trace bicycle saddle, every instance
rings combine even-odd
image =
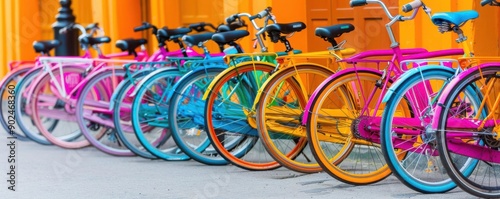
[[[190,45],[197,45],[201,42],[203,42],[211,39],[214,34],[215,33],[199,33],[201,34],[185,35],[182,38],[182,40]]]
[[[294,32],[298,32],[306,28],[306,25],[302,22],[292,22],[294,23],[290,23],[282,24],[280,23],[268,25],[266,29],[266,31],[277,31],[284,34],[289,34]]]
[[[147,40],[145,39],[133,39],[129,38],[129,39],[118,40],[115,45],[116,45],[116,47],[123,51],[134,52],[136,48],[142,45],[147,44]]]
[[[192,31],[190,28],[184,28],[172,29],[162,28],[157,31],[158,36],[162,37],[168,40],[169,40],[182,37],[183,36]]]
[[[315,33],[316,36],[323,38],[332,38],[340,37],[342,34],[351,32],[352,31],[356,28],[351,24],[345,23],[347,24],[340,24],[331,26],[321,27],[316,28]]]
[[[474,10],[468,10],[468,11],[448,12],[436,13],[432,16],[432,20],[435,25],[440,25],[444,21],[451,23],[457,26],[459,26],[468,21],[468,20],[475,19],[479,16],[478,12]]]
[[[108,43],[112,40],[109,37],[105,36],[101,37],[84,37],[80,39],[80,43],[83,44],[93,45],[105,43]]]
[[[212,37],[212,41],[213,40],[218,43],[220,43],[227,44],[244,37],[249,35],[249,32],[246,30],[236,30],[232,31],[219,33],[215,33]]]
[[[57,40],[46,40],[44,41],[36,41],[33,43],[33,47],[34,47],[36,53],[38,53],[42,52],[46,54],[51,50],[54,48],[59,46],[60,44],[61,43]]]

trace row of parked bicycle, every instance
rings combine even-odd
[[[352,7],[374,3],[381,6],[390,21],[386,26],[391,42],[390,50],[370,50],[356,54],[354,49],[344,47],[345,41],[337,43],[337,38],[356,29],[350,23],[316,28],[315,34],[332,45],[327,51],[303,53],[293,49],[288,39],[290,35],[307,28],[303,22],[277,23],[269,7],[255,15],[240,13],[226,18],[226,24],[215,27],[208,23],[193,24],[187,28],[170,29],[157,27],[147,23],[133,30],[138,31],[151,30],[159,43],[155,53],[148,55],[144,39],[118,40],[115,45],[124,52],[105,55],[98,49],[101,44],[111,42],[107,36],[93,36],[101,31],[95,24],[85,28],[75,23],[63,30],[78,29],[82,32],[78,39],[85,54],[80,57],[49,56],[49,51],[59,45],[59,41],[42,41],[34,43],[34,49],[42,54],[34,61],[20,61],[9,64],[11,71],[1,82],[2,96],[13,96],[0,98],[2,105],[1,125],[22,140],[31,140],[44,145],[53,144],[64,148],[75,149],[92,145],[105,153],[118,156],[139,156],[152,159],[177,160],[193,159],[208,165],[232,164],[248,170],[269,170],[284,166],[297,172],[310,173],[324,171],[342,182],[358,185],[371,184],[382,180],[393,173],[407,186],[422,193],[444,193],[458,186],[469,193],[481,197],[500,197],[500,183],[497,175],[500,171],[500,124],[500,98],[498,84],[500,64],[498,57],[476,57],[461,28],[467,22],[478,17],[476,10],[430,14],[430,9],[420,0],[416,0],[403,7],[403,12],[412,12],[410,16],[392,15],[382,0],[350,0]],[[429,52],[424,48],[401,49],[390,27],[397,22],[413,20],[421,7],[441,33],[456,32],[461,48]],[[244,19],[248,18],[255,30],[255,44],[260,46],[261,53],[245,53],[236,41],[249,35]],[[267,37],[274,43],[282,42],[286,48],[286,52],[268,52],[264,42]],[[221,52],[211,54],[204,45],[210,39],[219,45]],[[168,51],[168,41],[180,46],[180,50]],[[481,0],[482,5],[500,5],[496,0]],[[134,60],[114,59],[134,55]],[[203,49],[202,55],[193,50],[195,46]],[[97,53],[97,57],[92,57],[92,47]],[[256,23],[263,19],[262,28]],[[455,59],[443,58],[450,56],[460,57]],[[204,33],[189,34],[193,31]]]

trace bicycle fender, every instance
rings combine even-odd
[[[259,102],[259,100],[263,92],[263,91],[269,83],[269,80],[271,80],[277,76],[283,72],[281,71],[285,71],[285,69],[280,69],[275,73],[270,76],[267,81],[264,82],[259,89],[253,103],[252,110],[254,110],[256,109]],[[321,67],[325,67],[319,64],[309,63],[299,63],[301,64],[296,64],[295,67],[305,65],[313,65]],[[327,69],[332,71],[333,74],[334,72],[334,71],[328,68]],[[293,67],[295,66],[290,66],[286,68]],[[305,96],[306,98],[308,97],[306,96]]]
[[[395,90],[399,89],[399,88],[402,84],[407,79],[411,77],[427,71],[440,71],[449,72],[452,76],[455,72],[455,69],[441,65],[427,65],[425,66],[417,67],[409,70],[401,75],[391,86],[387,91],[383,98],[383,103],[386,103],[392,96]]]
[[[215,85],[222,77],[236,68],[243,66],[255,64],[263,65],[267,65],[272,67],[276,67],[276,65],[268,62],[254,61],[256,62],[246,62],[240,63],[235,66],[231,66],[215,77],[207,88],[203,97],[202,100],[206,100],[206,99],[211,91],[212,91],[212,89]]]
[[[157,74],[168,71],[178,71],[180,70],[176,67],[167,67],[159,69],[158,69],[145,76],[135,87],[136,88],[140,88],[148,79]],[[130,97],[134,97],[137,93],[139,89],[134,89],[134,91],[128,96]]]

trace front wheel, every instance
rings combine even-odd
[[[131,123],[137,139],[146,150],[157,157],[166,160],[188,160],[190,156],[188,156],[180,150],[172,139],[168,139],[170,136],[170,131],[168,114],[169,108],[169,95],[173,90],[174,85],[183,74],[177,68],[172,68],[153,75],[147,79],[143,79],[144,83],[136,88],[137,92],[133,100],[131,110]]]
[[[206,129],[212,145],[217,151],[222,156],[228,161],[237,166],[249,170],[268,170],[278,168],[280,165],[266,152],[262,143],[259,139],[255,124],[254,113],[252,113],[252,107],[258,88],[267,80],[270,72],[276,67],[266,64],[253,64],[251,63],[229,68],[224,72],[217,81],[212,84],[208,91],[205,108],[205,119]]]
[[[112,111],[108,109],[111,95],[114,89],[113,89],[119,81],[125,75],[125,71],[122,69],[116,69],[110,70],[99,71],[97,75],[88,80],[88,81],[77,99],[76,110],[76,117],[80,128],[83,134],[92,145],[98,149],[110,155],[123,156],[131,156],[135,155],[118,139],[117,133],[112,121],[113,116]]]

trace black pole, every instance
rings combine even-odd
[[[79,50],[78,39],[79,31],[74,29],[68,30],[66,33],[62,34],[59,33],[59,30],[75,22],[76,17],[73,14],[71,7],[71,0],[60,0],[61,7],[58,11],[58,13],[56,16],[56,22],[52,26],[54,33],[54,39],[61,41],[61,45],[55,49],[55,55],[60,56],[79,56]]]

